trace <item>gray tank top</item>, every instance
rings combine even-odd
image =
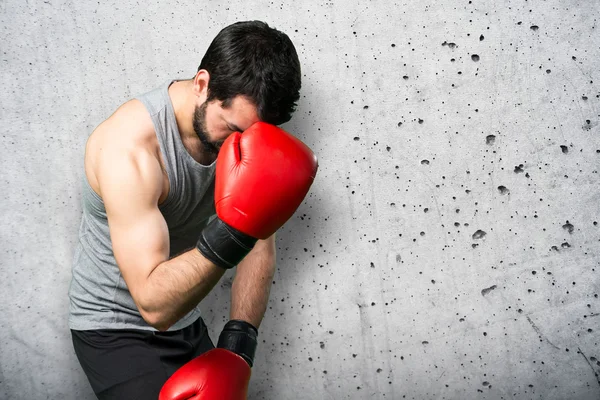
[[[70,304],[69,317],[69,328],[75,330],[110,329],[132,329],[154,330],[141,316],[132,298],[118,267],[113,254],[106,213],[103,201],[91,188],[84,173],[83,192],[83,213],[79,231],[79,239],[75,249],[72,265],[72,278],[69,291]],[[145,105],[153,121],[169,180],[170,188],[167,198],[159,207],[168,225],[170,241],[170,257],[194,247],[201,230],[215,214],[214,201],[214,190],[215,162],[208,166],[196,162],[184,147],[180,136],[168,90],[174,80],[170,80],[159,87],[137,98]],[[188,326],[200,316],[200,308],[196,307],[168,330],[177,330]]]

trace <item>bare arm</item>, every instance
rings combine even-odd
[[[196,248],[169,260],[169,235],[167,225],[157,206],[161,191],[163,175],[158,158],[142,147],[128,146],[113,140],[104,144],[97,156],[96,177],[106,209],[114,254],[129,290],[143,318],[152,326],[159,330],[166,330],[199,303],[210,291],[226,271],[207,260]]]
[[[250,323],[258,329],[265,313],[269,297],[271,285],[275,269],[275,258],[276,254],[275,245],[275,234],[265,240],[259,240],[253,249],[240,263],[236,268],[236,274],[234,278],[231,294],[231,308],[230,319],[243,320]]]

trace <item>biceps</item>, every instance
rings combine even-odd
[[[169,251],[169,235],[167,225],[160,211],[156,209],[136,216],[134,220],[109,222],[112,245],[116,261],[132,294],[137,290],[136,286],[143,283],[157,266],[168,259]]]
[[[146,279],[159,264],[168,259],[169,249],[169,237],[167,225],[157,205],[161,187],[161,171],[157,164],[147,157],[143,157],[130,161],[126,155],[121,155],[103,170],[99,180],[105,205],[113,250],[115,258],[127,285],[135,301],[139,304],[139,293],[142,293]]]

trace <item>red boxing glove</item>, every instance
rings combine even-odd
[[[241,134],[235,131],[223,144],[217,161],[215,187],[215,203],[218,216],[230,226],[254,238],[265,239],[269,237],[291,217],[306,195],[314,179],[317,169],[317,160],[311,150],[301,141],[278,127],[262,122],[257,122]]]
[[[207,259],[224,268],[233,268],[250,251],[258,239],[265,239],[269,237],[291,217],[306,195],[316,175],[318,164],[315,155],[304,143],[278,127],[262,122],[257,122],[243,133],[235,132],[226,139],[222,146],[217,160],[215,184],[215,204],[218,217],[205,227],[197,243],[197,248]]]
[[[174,373],[163,386],[159,395],[159,400],[246,400],[248,385],[251,374],[251,369],[247,362],[240,356],[231,351],[220,348],[216,348],[204,353],[186,364]]]

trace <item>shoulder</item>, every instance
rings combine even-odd
[[[104,130],[106,135],[113,139],[111,135],[114,135],[114,139],[129,141],[130,140],[136,143],[142,144],[152,138],[155,138],[155,128],[150,115],[142,102],[136,99],[131,99],[119,107],[102,125],[106,125]]]
[[[97,178],[100,168],[107,168],[112,162],[105,161],[124,156],[133,160],[142,160],[145,165],[160,163],[159,147],[153,122],[145,106],[138,99],[132,99],[122,105],[107,119],[98,126],[90,136],[87,142],[85,152],[85,164],[86,174],[91,185],[94,189],[98,189]]]

